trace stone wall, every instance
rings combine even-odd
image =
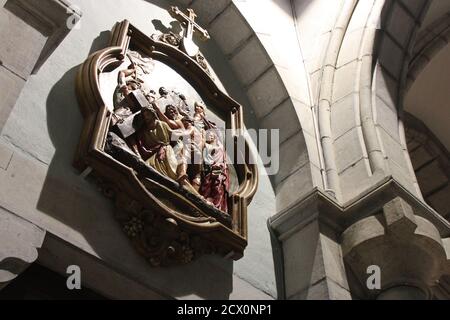
[[[149,35],[166,30],[173,20],[165,10],[174,2],[169,1],[117,0],[96,1],[84,0],[74,0],[73,4],[79,7],[83,13],[79,28],[72,30],[35,75],[30,76],[26,83],[19,77],[18,82],[24,89],[13,109],[9,115],[0,136],[0,207],[48,232],[37,261],[62,274],[69,264],[78,264],[86,276],[84,284],[108,297],[121,298],[148,298],[163,297],[211,299],[215,298],[270,299],[276,296],[271,246],[265,220],[275,213],[275,196],[270,182],[262,168],[259,190],[249,209],[249,245],[242,260],[234,262],[215,257],[205,257],[189,266],[169,269],[151,269],[147,264],[134,250],[113,217],[113,205],[99,193],[95,185],[85,180],[71,165],[81,130],[82,120],[75,94],[75,76],[79,67],[90,54],[106,46],[109,40],[109,32],[116,22],[128,19],[138,28]],[[257,128],[246,96],[240,88],[235,75],[229,71],[226,59],[214,40],[202,45],[203,52],[231,96],[244,105],[246,124],[248,128]],[[27,36],[40,41],[42,35],[20,19],[18,23],[31,30]],[[22,53],[34,42],[23,42]],[[13,104],[15,95],[8,100]]]
[[[243,259],[235,263],[212,257],[202,259],[186,267],[167,270],[151,270],[133,250],[111,215],[112,206],[70,166],[81,128],[81,119],[74,91],[74,79],[77,69],[89,54],[105,46],[108,39],[108,31],[116,21],[126,18],[143,31],[149,34],[170,28],[171,17],[164,10],[172,1],[154,0],[106,1],[73,0],[84,12],[80,30],[73,30],[35,76],[31,76],[0,134],[0,180],[0,206],[42,228],[48,234],[40,252],[41,263],[62,273],[68,262],[73,261],[89,270],[87,283],[105,295],[114,297],[189,298],[270,298],[275,296],[274,274],[276,272],[278,297],[292,299],[338,299],[390,297],[404,293],[401,283],[409,281],[406,292],[429,298],[431,288],[442,274],[449,274],[450,225],[424,202],[415,173],[420,157],[410,159],[403,121],[403,100],[415,37],[429,5],[429,0],[308,0],[302,1],[280,0],[178,0],[178,4],[195,8],[201,22],[211,33],[212,41],[200,46],[228,92],[244,106],[247,128],[280,129],[280,170],[270,178],[262,175],[259,190],[249,210],[249,246]],[[366,292],[364,286],[367,266],[372,263],[386,267],[388,279],[382,286],[393,286],[394,292]],[[430,272],[410,253],[417,250],[434,268]],[[401,264],[412,265],[405,278]],[[264,223],[269,218],[269,233]]]

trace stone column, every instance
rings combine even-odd
[[[281,212],[269,220],[269,228],[272,232],[279,299],[432,299],[444,275],[450,275],[450,225],[434,211],[405,190],[395,180],[390,179],[373,191],[352,202],[341,205],[320,190],[314,191],[307,197]]]
[[[448,274],[449,269],[448,250],[445,246],[437,227],[422,215],[401,197],[396,197],[384,205],[381,211],[373,215],[360,220],[353,224],[344,231],[342,237],[342,248],[345,262],[354,277],[353,288],[362,294],[361,298],[383,299],[430,299],[432,295],[432,290],[443,274]],[[371,272],[367,271],[375,266],[379,271],[380,286],[374,288],[367,284]]]
[[[326,195],[318,191],[314,192],[288,209],[281,212],[269,220],[269,228],[272,234],[274,247],[279,249],[274,251],[274,258],[277,271],[278,299],[307,300],[347,300],[351,299],[338,233],[338,229],[324,215],[326,205],[333,206],[333,204]]]
[[[37,260],[38,254],[37,249],[41,247],[43,243],[45,235],[45,231],[39,228],[33,224],[15,215],[0,208],[0,291],[21,273],[32,263]]]

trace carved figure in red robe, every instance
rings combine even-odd
[[[200,189],[200,194],[204,197],[206,201],[213,205],[218,209],[226,213],[228,209],[228,195],[230,183],[229,174],[229,170],[227,164],[225,151],[214,130],[209,130],[206,134],[206,141],[203,153],[203,177]]]

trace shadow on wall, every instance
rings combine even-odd
[[[152,22],[152,23],[157,31],[160,31],[161,33],[168,34],[172,33],[176,34],[180,34],[182,30],[182,29],[179,22],[177,21],[172,21],[170,24],[170,28],[166,27],[162,22],[162,21],[157,19],[153,19]]]
[[[77,101],[75,90],[75,79],[80,66],[76,66],[68,71],[52,88],[47,99],[47,124],[50,137],[55,148],[55,153],[50,165],[38,204],[37,209],[55,219],[48,231],[60,237],[69,239],[84,251],[92,250],[112,269],[150,288],[156,288],[173,297],[196,296],[207,299],[228,299],[233,289],[233,262],[216,257],[204,257],[187,266],[174,268],[152,269],[145,260],[137,254],[113,216],[113,203],[101,195],[94,184],[84,180],[72,166],[73,158],[78,142],[83,122]],[[90,54],[108,46],[110,32],[103,32],[93,41]],[[54,259],[58,259],[58,252],[51,252]],[[72,261],[62,261],[69,266]]]

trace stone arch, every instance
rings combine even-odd
[[[217,1],[214,5],[202,0],[182,0],[181,4],[194,8],[210,31],[213,38],[226,56],[239,80],[244,87],[261,129],[277,129],[283,121],[280,136],[280,172],[271,180],[278,195],[279,208],[283,209],[282,203],[292,204],[315,187],[326,190],[341,203],[350,201],[391,176],[417,197],[421,196],[407,150],[402,121],[402,101],[405,90],[405,81],[416,33],[429,5],[429,0],[408,1],[400,0],[344,1],[324,48],[323,60],[319,62],[320,70],[319,80],[308,77],[305,85],[303,79],[295,78],[287,72],[271,40],[276,34],[252,21],[244,5],[230,0]],[[300,183],[305,192],[293,196],[289,189]],[[292,17],[295,25],[295,13]]]
[[[410,53],[414,43],[415,35],[430,2],[426,0],[417,1],[391,0],[393,1],[374,0],[372,1],[348,1],[347,6],[343,7],[335,26],[335,36],[330,43],[328,50],[337,52],[324,68],[328,68],[332,74],[329,105],[325,104],[322,109],[325,116],[319,118],[319,123],[324,129],[322,144],[325,142],[326,130],[330,131],[330,154],[334,154],[334,164],[325,168],[331,172],[338,183],[334,183],[338,198],[344,202],[350,201],[391,177],[416,197],[422,198],[409,158],[405,141],[402,118],[402,107],[404,91],[404,84],[408,70]],[[322,84],[326,89],[327,83]]]
[[[304,75],[303,71],[296,72],[298,66],[285,64],[297,61],[292,56],[286,57],[277,50],[276,45],[280,37],[275,30],[267,32],[260,29],[266,27],[258,21],[251,21],[247,12],[250,8],[243,4],[228,0],[210,2],[201,0],[178,1],[194,9],[214,40],[225,55],[238,79],[244,88],[260,129],[280,129],[279,170],[271,179],[277,198],[277,208],[278,212],[290,207],[315,187],[322,187],[321,165],[316,137],[314,115],[310,101],[310,91],[306,77],[298,79]],[[295,14],[290,17],[293,29],[291,36],[295,37]],[[298,44],[294,44],[292,50],[282,50],[287,54],[291,54],[298,49]],[[293,8],[281,8],[280,10],[290,10]],[[298,58],[302,61],[300,51]],[[258,4],[259,9],[263,4]],[[275,17],[277,12],[272,12]],[[297,192],[292,192],[294,187]]]
[[[331,122],[340,123],[346,130],[332,127],[336,156],[341,151],[350,149],[355,153],[359,153],[360,163],[348,161],[348,167],[339,177],[344,201],[350,201],[358,196],[358,191],[366,192],[374,189],[386,180],[393,179],[404,188],[416,199],[417,203],[424,202],[415,170],[416,158],[411,160],[407,144],[412,142],[410,134],[414,131],[407,130],[405,135],[405,123],[407,119],[403,107],[407,84],[406,82],[417,34],[432,1],[382,0],[356,2],[349,23],[340,27],[346,28],[344,39],[340,45],[333,86],[333,102],[331,106]],[[363,259],[353,260],[346,252],[344,242],[343,249],[347,265],[354,267]],[[425,220],[431,221],[436,217],[440,219],[433,210],[429,210]],[[377,254],[365,247],[364,251],[372,258]],[[389,203],[383,209],[384,215],[389,215]],[[339,129],[345,134],[339,138]],[[354,136],[346,141],[345,135]],[[349,116],[357,114],[356,120]],[[356,190],[350,190],[353,183]],[[338,168],[341,160],[337,159]],[[444,232],[441,237],[447,236]]]
[[[281,121],[287,130],[284,154],[289,155],[279,176],[274,178],[278,201],[278,214],[267,221],[272,237],[278,292],[280,298],[299,299],[322,296],[333,299],[351,299],[344,257],[348,253],[342,245],[342,232],[349,226],[378,211],[383,212],[393,229],[401,233],[404,227],[412,237],[414,229],[422,220],[429,226],[428,215],[433,223],[438,219],[415,202],[421,195],[407,149],[402,120],[402,98],[411,49],[417,29],[429,4],[428,0],[377,0],[359,1],[355,0],[329,1],[306,1],[299,6],[303,11],[309,2],[315,8],[306,10],[310,19],[316,18],[321,9],[333,11],[336,16],[327,28],[321,44],[312,50],[318,57],[309,71],[304,69],[306,82],[286,71],[272,40],[277,37],[276,23],[264,21],[266,17],[256,18],[249,2],[225,0],[216,2],[213,7],[204,0],[185,0],[184,4],[194,8],[204,19],[213,38],[226,56],[245,89],[261,128],[278,128]],[[295,1],[274,0],[284,12],[284,18],[296,26]],[[301,52],[288,57],[299,65],[306,64]],[[418,218],[418,223],[407,221],[416,219],[408,202],[413,203],[417,212],[428,219]],[[306,106],[305,113],[300,112],[299,104]],[[397,213],[403,214],[402,221],[397,222]],[[303,153],[292,149],[300,145]],[[445,228],[438,220],[439,231]],[[292,48],[287,42],[284,52]],[[314,186],[327,191],[313,190]],[[393,193],[396,199],[388,199]],[[362,250],[370,256],[370,250]],[[312,139],[308,142],[309,132]]]

